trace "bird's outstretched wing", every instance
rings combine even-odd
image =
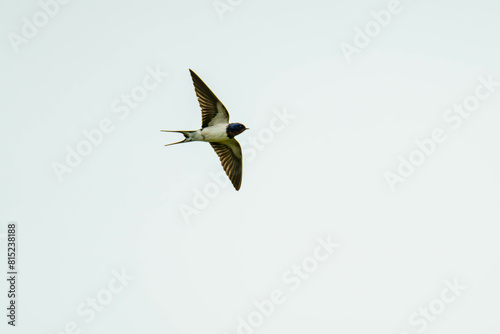
[[[202,128],[214,125],[220,123],[229,123],[229,114],[227,110],[221,102],[202,80],[190,68],[190,72],[201,109],[202,109]]]
[[[220,142],[210,142],[211,146],[212,146],[219,157],[224,170],[231,181],[236,190],[240,189],[242,178],[242,151],[240,145],[237,140],[231,139],[226,141]]]

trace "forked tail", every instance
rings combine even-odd
[[[169,144],[165,144],[164,146],[168,146],[178,144],[192,141],[191,135],[190,134],[195,132],[197,131],[185,131],[167,130],[160,130],[163,132],[168,132],[181,133],[184,135],[185,139],[181,141]]]

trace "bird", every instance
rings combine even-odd
[[[197,97],[202,113],[202,127],[198,130],[191,131],[173,130],[160,130],[164,132],[173,132],[183,134],[185,138],[181,141],[164,145],[166,146],[197,141],[209,142],[219,158],[223,169],[237,191],[240,189],[242,181],[242,150],[240,144],[234,137],[249,129],[244,125],[240,123],[229,123],[229,113],[223,104],[195,72],[189,69]]]

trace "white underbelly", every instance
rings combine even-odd
[[[227,125],[225,124],[221,124],[219,125],[218,125],[207,127],[203,129],[197,134],[199,138],[196,139],[199,140],[210,142],[218,142],[226,140],[228,140],[226,129]]]

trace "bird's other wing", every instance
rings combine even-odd
[[[236,190],[239,190],[241,185],[242,179],[242,151],[240,145],[236,139],[231,139],[226,141],[220,142],[209,142],[219,157],[224,170],[231,181]]]
[[[190,68],[190,72],[201,109],[202,109],[202,128],[210,126],[221,123],[229,123],[229,114],[227,110],[221,102],[202,80]]]

